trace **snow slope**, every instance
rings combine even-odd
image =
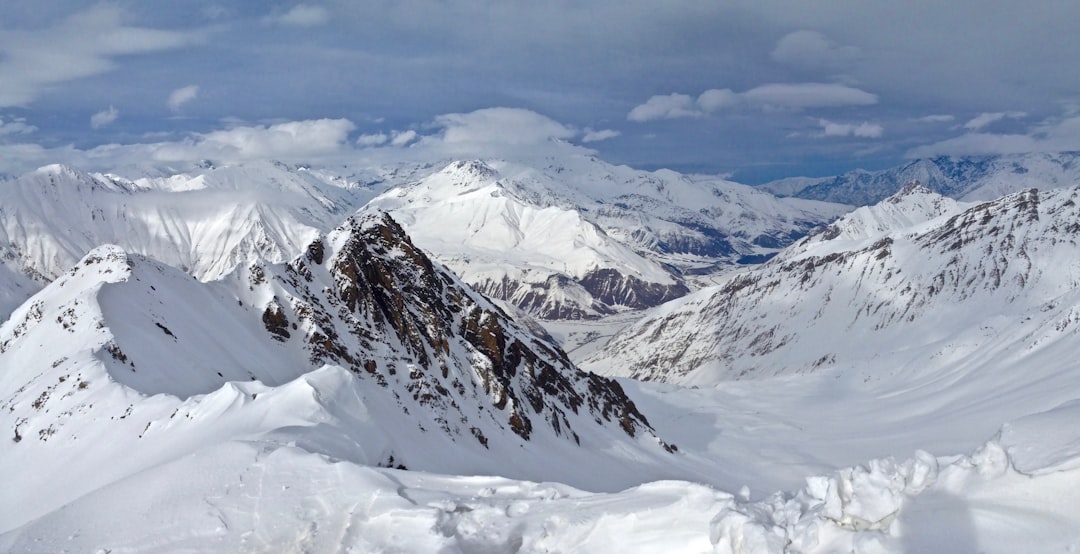
[[[656,438],[645,418],[615,382],[576,370],[555,345],[535,336],[421,254],[388,216],[349,219],[341,228],[312,242],[302,255],[288,264],[252,264],[215,283],[202,283],[181,271],[112,246],[100,247],[18,309],[0,329],[0,425],[11,433],[9,446],[0,456],[0,469],[21,478],[6,489],[0,517],[5,529],[24,523],[117,480],[225,440],[275,439],[356,463],[467,473],[496,473],[518,476],[543,475],[574,483],[578,462],[607,465],[603,480],[589,479],[590,487],[611,488],[656,473],[661,464],[643,461],[667,458],[674,449]]]
[[[889,202],[840,221],[824,233],[798,243],[767,264],[737,276],[724,285],[702,291],[659,308],[612,339],[585,367],[606,373],[689,384],[710,384],[732,379],[812,372],[829,367],[879,380],[885,374],[913,372],[929,376],[944,367],[972,372],[989,360],[1022,360],[1054,350],[1062,360],[1070,360],[1079,298],[1075,289],[1080,280],[1078,258],[1076,188],[1041,192],[1030,190],[931,219],[947,201],[926,202],[926,193],[902,195],[893,199],[924,215],[907,220],[930,219],[924,223],[875,235],[878,222],[871,214],[896,213],[898,204]]]
[[[1017,469],[1016,446],[997,436],[968,455],[940,459],[922,451],[907,459],[879,459],[835,472],[808,477],[803,487],[754,500],[685,481],[659,481],[612,493],[590,493],[559,484],[517,481],[496,477],[456,477],[365,466],[319,454],[270,438],[217,443],[109,484],[45,516],[0,535],[0,547],[9,552],[72,551],[150,552],[323,551],[354,552],[707,552],[726,553],[927,552],[1068,552],[1080,542],[1075,515],[1080,506],[1080,495],[1066,493],[1080,486],[1080,469],[1047,465],[1048,458],[1033,459],[1035,469]],[[1042,414],[1043,421],[1061,425],[1076,415],[1069,409]]]
[[[8,271],[26,276],[40,286],[62,274],[93,248],[108,243],[164,261],[205,280],[216,279],[256,256],[278,262],[293,258],[313,237],[334,227],[373,194],[328,174],[269,162],[223,167],[197,168],[191,172],[131,180],[112,175],[91,175],[66,166],[47,166],[0,185],[0,244],[5,245],[4,262]]]

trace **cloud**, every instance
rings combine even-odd
[[[32,133],[38,130],[38,128],[27,123],[25,118],[17,117],[6,122],[0,117],[0,136],[11,135],[22,135]]]
[[[159,161],[188,161],[202,159],[211,159],[227,161],[239,161],[259,159],[302,160],[341,153],[348,143],[348,135],[356,126],[348,119],[319,119],[288,122],[265,126],[240,126],[229,129],[193,135],[185,141],[159,144],[149,146],[153,159]]]
[[[909,158],[924,158],[944,155],[949,156],[971,156],[1070,151],[1080,150],[1080,117],[1075,115],[1042,123],[1033,127],[1026,133],[997,134],[982,132],[973,132],[909,150],[905,155]]]
[[[800,30],[788,34],[779,40],[770,57],[775,61],[786,65],[808,69],[837,69],[845,66],[858,59],[860,52],[859,48],[851,46],[840,46],[818,31]]]
[[[910,119],[909,121],[917,123],[946,123],[955,120],[955,116],[944,114],[934,114]]]
[[[740,101],[740,96],[736,93],[729,89],[711,89],[705,91],[698,97],[697,102],[698,107],[703,111],[709,113],[736,106]]]
[[[363,134],[358,137],[356,141],[356,144],[362,147],[380,146],[388,142],[390,138],[386,133],[377,133],[375,134]]]
[[[847,85],[823,83],[799,83],[795,84],[769,84],[753,88],[741,94],[746,101],[763,109],[796,110],[815,108],[830,108],[852,106],[864,106],[876,104],[878,100],[876,95]]]
[[[643,104],[637,106],[631,110],[627,116],[628,121],[643,122],[661,119],[671,119],[689,117],[700,117],[704,114],[698,109],[694,98],[688,95],[675,93],[667,95],[655,95],[651,97]]]
[[[825,119],[819,119],[818,124],[822,129],[822,136],[827,137],[845,137],[852,136],[864,138],[880,138],[884,133],[884,127],[876,123],[864,122],[857,124],[836,123]]]
[[[438,116],[423,128],[429,130],[426,136],[416,130],[395,131],[361,135],[352,141],[349,136],[357,127],[349,119],[322,119],[293,121],[268,125],[257,125],[233,123],[231,127],[203,133],[191,133],[182,139],[130,144],[107,144],[84,150],[70,146],[47,148],[37,144],[0,144],[0,172],[18,173],[51,163],[66,163],[91,171],[108,171],[127,166],[175,165],[209,159],[219,163],[233,163],[269,159],[292,163],[355,163],[360,159],[397,163],[404,160],[428,161],[467,157],[526,159],[531,156],[546,160],[556,152],[596,154],[593,151],[566,141],[580,135],[579,131],[532,111],[514,108],[487,108],[468,113],[455,113]],[[610,137],[614,131],[585,131],[589,135]],[[9,124],[0,126],[1,133]]]
[[[330,20],[330,15],[327,9],[321,6],[305,4],[298,4],[286,12],[279,14],[271,15],[264,18],[264,22],[279,25],[299,27],[312,27],[326,24]]]
[[[418,133],[413,130],[408,130],[401,132],[394,132],[390,144],[391,146],[400,147],[404,146],[418,139],[419,137]]]
[[[116,121],[119,115],[119,111],[115,107],[110,105],[108,109],[94,113],[90,118],[90,126],[94,129],[98,129],[106,126]]]
[[[162,163],[170,165],[209,159],[222,163],[236,163],[255,160],[277,160],[291,163],[353,160],[359,150],[351,148],[348,135],[356,126],[348,119],[318,119],[286,122],[272,125],[243,125],[202,133],[193,133],[180,140],[127,144],[106,144],[82,151],[70,145],[52,148],[30,143],[6,144],[0,143],[0,171],[15,173],[27,171],[45,164],[64,163],[92,171],[109,171],[126,166],[151,166]]]
[[[54,85],[107,72],[116,68],[115,57],[142,54],[180,48],[201,40],[201,33],[159,30],[125,25],[126,13],[114,5],[102,4],[73,15],[53,26],[42,29],[26,30],[0,30],[0,76],[0,107],[27,106]]]
[[[457,113],[441,115],[435,118],[435,126],[443,129],[438,139],[444,144],[484,144],[491,143],[509,145],[527,145],[543,143],[555,139],[569,139],[578,134],[575,130],[538,113],[523,109],[498,107],[483,109],[468,113]]]
[[[594,130],[588,127],[585,127],[581,141],[582,143],[598,142],[617,137],[622,134],[618,131],[609,129],[601,130]]]
[[[989,113],[987,112],[981,113],[963,125],[965,129],[976,131],[983,129],[991,124],[1006,118],[1017,119],[1028,116],[1026,112],[1014,111],[1008,112],[995,112]]]
[[[189,85],[173,90],[169,95],[166,104],[173,113],[178,112],[182,106],[197,98],[200,89],[197,85]]]
[[[724,109],[743,106],[769,111],[796,111],[814,108],[831,108],[872,105],[878,102],[877,96],[868,92],[842,84],[816,83],[804,83],[786,84],[778,83],[759,86],[738,94],[730,89],[711,89],[704,92],[695,99],[691,96],[683,94],[675,94],[654,96],[644,103],[632,109],[627,116],[629,121],[642,122],[661,119],[671,119],[691,117],[701,117]]]

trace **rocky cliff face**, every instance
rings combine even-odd
[[[557,346],[517,325],[511,318],[432,261],[416,247],[397,223],[385,214],[354,217],[330,235],[312,243],[304,254],[262,285],[274,292],[262,316],[268,333],[306,349],[313,364],[332,363],[344,366],[363,379],[373,379],[395,397],[405,396],[438,414],[436,420],[443,431],[456,435],[471,435],[483,445],[488,441],[476,420],[494,421],[527,441],[538,427],[577,442],[581,440],[574,428],[584,423],[615,426],[629,436],[652,433],[647,421],[614,381],[576,370]]]

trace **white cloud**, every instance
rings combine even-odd
[[[196,85],[188,85],[172,91],[169,95],[166,103],[169,109],[173,112],[178,112],[183,105],[188,103],[197,98],[200,88]]]
[[[231,163],[269,159],[295,163],[328,160],[338,161],[355,159],[358,150],[351,148],[348,135],[356,127],[351,121],[344,119],[321,119],[286,122],[272,125],[245,125],[203,133],[193,133],[180,140],[129,144],[106,144],[82,151],[70,145],[52,148],[30,143],[0,144],[0,171],[14,173],[27,171],[45,164],[66,163],[90,171],[110,171],[122,166],[141,166],[157,163],[173,164],[208,159],[223,163]]]
[[[980,132],[969,133],[935,143],[914,148],[905,153],[908,158],[923,158],[943,155],[954,156],[994,155],[1003,154],[1018,154],[1036,152],[1080,151],[1080,116],[1070,116],[1062,119],[1053,120],[1033,127],[1026,133],[999,134]]]
[[[797,83],[793,84],[768,84],[759,86],[738,94],[730,89],[709,89],[696,98],[683,94],[675,94],[654,96],[644,103],[632,109],[627,116],[628,120],[638,122],[689,117],[700,117],[725,109],[742,105],[769,111],[787,110],[792,111],[814,108],[830,108],[871,105],[877,103],[877,96],[862,90],[842,84],[816,83]]]
[[[910,121],[917,123],[946,123],[955,120],[955,116],[946,114],[934,114],[910,119]]]
[[[863,106],[876,104],[878,100],[876,95],[850,86],[832,83],[807,83],[785,84],[779,83],[759,86],[742,93],[741,96],[748,102],[764,109],[795,110],[814,108],[828,108],[852,106]]]
[[[849,46],[840,46],[821,33],[809,30],[800,30],[788,34],[779,40],[771,55],[773,60],[786,65],[808,69],[837,69],[847,65],[859,58],[860,51],[857,47]]]
[[[694,98],[688,95],[675,93],[668,95],[655,95],[651,97],[643,104],[637,106],[631,110],[627,116],[628,121],[642,122],[660,119],[671,119],[687,117],[700,117],[704,114],[698,109]]]
[[[822,129],[822,136],[827,137],[845,137],[852,136],[864,138],[880,138],[884,133],[884,127],[876,123],[864,122],[857,124],[838,123],[823,119],[819,119],[818,124]]]
[[[38,130],[38,128],[25,122],[25,118],[17,117],[6,122],[0,117],[0,136],[9,135],[19,135],[32,133]]]
[[[617,137],[622,134],[618,131],[609,129],[601,130],[596,130],[586,127],[584,130],[581,142],[586,143],[602,141]]]
[[[740,95],[729,89],[712,89],[704,91],[698,98],[697,103],[698,107],[703,111],[709,113],[736,106],[740,101]]]
[[[71,16],[59,23],[48,28],[16,31],[0,30],[0,76],[0,107],[28,105],[50,86],[111,71],[116,67],[115,57],[147,53],[179,48],[201,40],[201,33],[168,31],[129,26],[124,23],[127,14],[115,5],[101,4]]]
[[[114,122],[115,122],[119,115],[119,111],[115,107],[110,105],[108,109],[94,113],[90,118],[90,124],[91,128],[96,129],[109,125]]]
[[[390,144],[391,146],[400,147],[404,146],[414,141],[420,137],[414,130],[407,130],[402,132],[394,132]]]
[[[380,146],[388,142],[390,138],[386,133],[377,133],[375,134],[363,134],[358,137],[356,141],[356,144],[362,147]]]
[[[472,112],[441,115],[424,127],[429,134],[423,135],[417,130],[382,132],[349,139],[356,126],[348,119],[325,119],[296,121],[267,125],[244,124],[233,120],[230,127],[203,133],[192,133],[181,139],[169,140],[170,133],[156,134],[150,139],[160,141],[131,144],[109,144],[82,151],[70,145],[48,149],[37,144],[0,144],[0,171],[12,173],[26,171],[48,163],[66,163],[92,171],[108,171],[125,166],[142,166],[162,163],[168,165],[210,159],[223,164],[270,159],[293,163],[355,163],[359,159],[393,161],[411,160],[422,161],[468,157],[527,159],[531,157],[546,160],[555,153],[594,154],[592,150],[567,141],[575,137],[610,137],[615,131],[586,129],[584,133],[529,110],[510,108],[489,108]],[[0,126],[0,134],[12,123]]]
[[[443,130],[438,140],[447,144],[479,144],[492,143],[508,145],[525,145],[543,143],[555,139],[569,139],[578,134],[575,130],[538,113],[523,109],[498,107],[483,109],[468,113],[457,113],[441,115],[435,118],[435,125]]]
[[[242,126],[201,134],[196,134],[184,141],[151,145],[153,159],[161,161],[182,161],[204,159],[235,161],[258,159],[299,160],[339,153],[346,147],[349,132],[355,129],[355,125],[347,119],[317,119],[282,123],[268,126]]]
[[[987,112],[981,113],[963,125],[965,129],[976,131],[983,129],[991,124],[1006,118],[1017,119],[1028,116],[1026,112],[1014,111],[1008,112]]]
[[[279,14],[267,16],[264,21],[271,24],[300,27],[311,27],[323,25],[329,21],[330,17],[328,10],[324,7],[316,5],[304,4],[299,4],[290,9],[289,11]]]

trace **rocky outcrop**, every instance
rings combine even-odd
[[[557,345],[530,332],[423,254],[389,215],[371,214],[350,219],[328,236],[315,241],[301,257],[288,264],[272,285],[281,289],[263,313],[268,331],[280,340],[302,341],[312,364],[332,363],[344,366],[363,379],[372,379],[401,401],[403,394],[433,413],[443,432],[473,438],[485,447],[492,438],[484,435],[477,420],[493,420],[526,441],[541,429],[577,443],[582,439],[577,430],[582,425],[610,426],[632,437],[653,434],[647,420],[615,381],[577,370]],[[301,331],[283,339],[282,330],[287,321],[295,321]]]

